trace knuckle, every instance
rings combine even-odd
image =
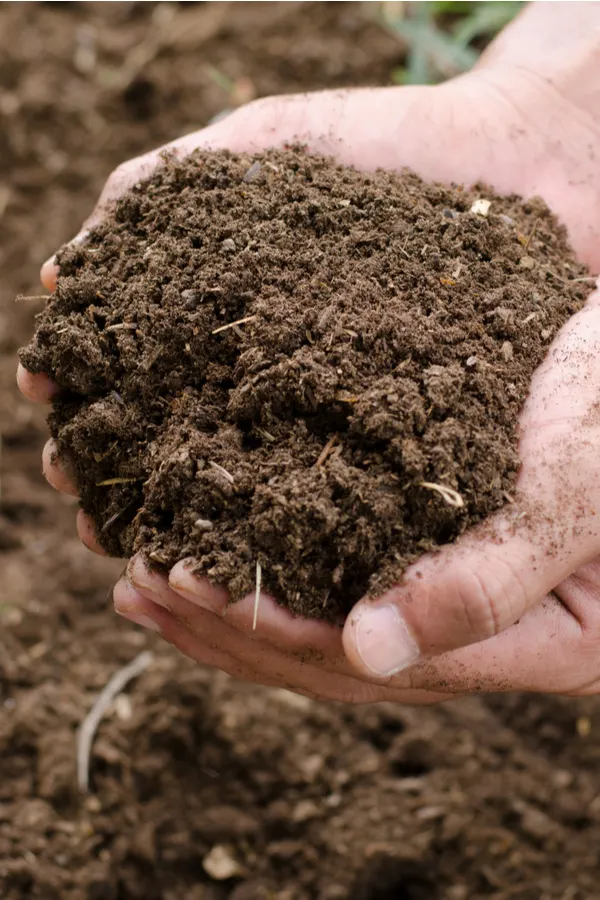
[[[456,580],[456,594],[457,611],[468,635],[475,641],[485,640],[499,633],[516,619],[525,606],[525,590],[520,578],[508,563],[496,561],[489,568],[478,570],[473,568],[466,571],[461,571]]]

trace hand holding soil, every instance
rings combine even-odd
[[[216,665],[241,678],[285,686],[312,695],[350,701],[385,699],[424,703],[458,691],[520,689],[583,693],[597,690],[600,625],[597,600],[598,582],[594,560],[600,549],[600,537],[594,516],[600,493],[595,461],[600,421],[595,405],[600,387],[600,313],[596,294],[583,310],[568,321],[537,373],[521,421],[521,470],[513,504],[436,555],[419,560],[396,587],[376,603],[362,602],[350,613],[343,632],[330,624],[294,618],[262,592],[256,631],[253,627],[255,596],[229,606],[227,591],[195,578],[187,565],[178,562],[168,579],[146,569],[138,556],[114,592],[118,611],[143,624],[155,623],[165,638],[198,661]],[[360,169],[409,167],[428,180],[463,183],[484,181],[501,193],[540,194],[569,229],[570,239],[581,260],[598,269],[598,186],[594,155],[600,143],[586,100],[568,93],[561,95],[503,61],[502,46],[476,73],[438,88],[391,89],[278,98],[251,105],[217,125],[175,143],[185,153],[196,147],[250,152],[291,141],[306,142],[312,151],[331,155]],[[106,203],[149,173],[156,155],[128,163],[109,183],[92,225],[102,216]],[[23,391],[36,399],[48,399],[54,389],[43,376],[19,373]],[[46,465],[49,479],[58,489],[71,489],[60,469]],[[43,276],[48,288],[54,285],[54,270],[46,265]],[[81,519],[82,538],[92,544],[89,523]],[[518,112],[506,99],[519,97]]]

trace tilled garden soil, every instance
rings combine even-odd
[[[78,228],[110,170],[122,160],[202,124],[225,107],[255,94],[351,84],[386,83],[403,50],[371,21],[362,4],[3,4],[0,9],[0,207],[2,439],[0,658],[0,895],[8,900],[394,900],[497,898],[586,900],[600,897],[600,804],[597,773],[600,760],[600,705],[596,702],[520,696],[467,699],[435,709],[401,709],[385,705],[356,709],[316,703],[279,691],[252,689],[197,667],[113,615],[107,594],[121,564],[95,557],[78,544],[74,534],[75,501],[51,493],[41,478],[39,455],[45,438],[44,411],[33,410],[14,389],[15,352],[28,340],[39,302],[13,303],[16,293],[35,294],[38,264]],[[149,646],[154,660],[101,724],[92,757],[90,794],[82,801],[76,787],[75,730],[112,674]],[[226,94],[214,70],[231,77],[233,91]]]

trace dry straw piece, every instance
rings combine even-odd
[[[257,560],[256,567],[256,582],[255,597],[253,621],[253,631],[256,630],[260,598],[262,575],[262,569],[260,564]]]
[[[462,508],[464,505],[464,501],[461,495],[455,490],[443,485],[430,482],[420,482],[419,486],[438,493],[448,505],[458,508]]]

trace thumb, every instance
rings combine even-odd
[[[532,381],[530,396],[521,417],[521,465],[516,504],[464,535],[456,544],[424,558],[408,569],[400,583],[378,600],[362,599],[350,614],[343,630],[344,647],[349,660],[363,675],[385,677],[399,672],[426,656],[436,655],[487,639],[504,630],[582,564],[598,554],[600,526],[596,512],[600,499],[600,476],[596,460],[600,437],[599,395],[600,391],[600,290],[593,293],[585,308],[567,322]]]
[[[511,533],[511,523],[505,518],[498,524],[490,537],[490,523],[484,524],[479,537],[477,528],[456,544],[435,555],[424,557],[407,571],[401,583],[376,600],[364,599],[355,606],[345,625],[343,636],[345,652],[352,665],[364,675],[380,677],[391,676],[416,663],[420,658],[435,655],[490,638],[517,621],[519,617],[569,575],[574,565],[573,556],[565,550],[548,550],[558,544],[548,532],[544,539]]]

